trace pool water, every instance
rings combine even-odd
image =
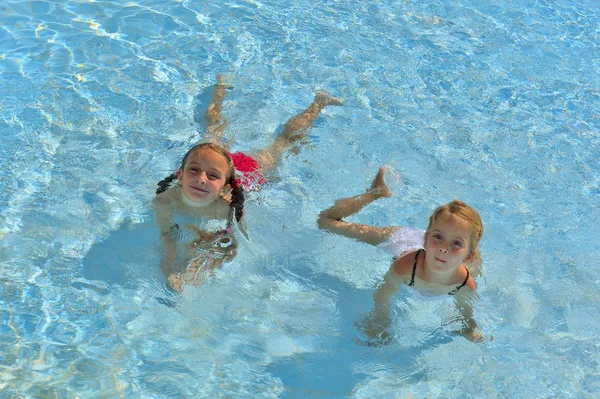
[[[596,398],[600,393],[600,282],[599,275],[600,121],[599,4],[589,1],[476,2],[318,1],[147,1],[139,2],[7,0],[0,7],[0,398],[391,398],[396,397],[491,398],[524,397]],[[344,107],[327,107],[310,131],[310,143],[284,157],[272,182],[246,199],[247,240],[241,237],[238,256],[197,287],[188,287],[180,296],[166,289],[159,265],[158,233],[150,206],[156,182],[176,168],[183,154],[201,138],[193,110],[205,106],[218,73],[229,76],[234,86],[224,101],[223,114],[230,121],[226,136],[234,151],[251,152],[267,145],[285,121],[306,107],[319,89],[345,99]],[[418,302],[406,288],[394,298],[393,342],[380,348],[367,346],[355,323],[372,308],[372,293],[390,265],[390,256],[375,248],[317,230],[316,217],[336,199],[360,193],[368,187],[379,165],[389,165],[388,182],[395,196],[372,204],[351,220],[380,225],[404,225],[424,229],[434,207],[458,197],[479,210],[486,230],[481,245],[485,268],[473,313],[483,333],[494,338],[478,345],[452,333],[446,303]]]

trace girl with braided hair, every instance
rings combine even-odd
[[[165,248],[161,268],[167,277],[169,286],[178,291],[182,290],[184,285],[198,284],[205,272],[220,266],[223,262],[232,260],[236,254],[237,244],[233,233],[234,219],[238,222],[243,218],[244,191],[258,190],[267,181],[265,177],[278,163],[286,149],[305,136],[305,131],[314,121],[326,105],[342,105],[342,101],[321,92],[317,93],[313,102],[307,109],[290,119],[285,125],[282,133],[276,137],[271,145],[251,156],[239,152],[231,154],[221,140],[227,123],[221,116],[222,103],[227,86],[222,76],[218,76],[211,102],[205,116],[207,126],[205,142],[195,145],[185,155],[178,170],[160,181],[153,202],[157,223],[161,232],[161,240]]]
[[[385,168],[381,167],[370,187],[365,193],[339,200],[331,207],[321,212],[318,222],[320,228],[373,245],[390,252],[395,256],[392,265],[374,295],[375,308],[359,325],[376,344],[389,343],[390,311],[390,302],[393,295],[398,292],[403,284],[411,287],[423,297],[441,297],[449,295],[456,299],[456,305],[462,316],[462,326],[458,332],[473,341],[481,341],[482,335],[477,331],[477,325],[472,317],[472,309],[470,303],[476,291],[476,286],[473,278],[480,274],[479,266],[481,262],[478,246],[483,233],[483,226],[479,214],[471,207],[458,199],[436,209],[430,217],[428,228],[424,231],[416,228],[392,226],[380,227],[343,221],[343,219],[360,211],[363,207],[380,198],[390,197],[392,194],[384,179]]]
[[[236,176],[233,161],[227,151],[218,145],[210,143],[201,143],[191,148],[183,158],[180,168],[174,173],[158,183],[157,195],[153,200],[157,223],[161,232],[161,240],[165,248],[161,266],[168,279],[169,286],[178,291],[182,290],[184,284],[198,283],[204,272],[215,268],[235,257],[237,245],[232,231],[234,220],[240,221],[243,215],[244,193]],[[179,184],[170,187],[175,179]]]

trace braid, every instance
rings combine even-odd
[[[156,191],[157,195],[169,189],[172,182],[177,179],[177,177],[175,173],[172,174],[166,177],[157,183],[158,187],[159,187]]]
[[[245,201],[243,190],[240,186],[236,184],[232,184],[231,199],[231,203],[230,205],[233,209],[235,215],[236,221],[240,221],[243,216],[244,201]]]

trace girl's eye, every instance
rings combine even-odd
[[[461,248],[463,247],[463,243],[459,241],[454,241],[453,244],[455,246]]]
[[[433,238],[437,240],[441,240],[442,238],[440,234],[435,234],[434,233]]]
[[[212,180],[218,180],[219,178],[219,176],[218,175],[210,174],[208,177]]]

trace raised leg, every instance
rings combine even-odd
[[[319,228],[341,235],[374,245],[382,243],[392,235],[399,228],[395,226],[378,227],[356,223],[351,223],[343,221],[342,219],[357,213],[367,205],[379,198],[392,196],[391,191],[385,182],[385,168],[381,167],[378,172],[370,187],[365,193],[336,201],[334,205],[320,213],[318,221]]]
[[[275,138],[272,144],[266,148],[256,153],[254,157],[263,168],[263,172],[267,172],[278,164],[285,150],[301,139],[306,137],[306,130],[311,127],[323,108],[330,105],[335,106],[339,106],[343,105],[343,101],[324,92],[318,92],[309,107],[299,114],[291,118],[284,126],[283,132]]]
[[[226,89],[232,87],[226,83],[223,75],[217,75],[217,80],[209,106],[205,114],[205,118],[207,127],[205,137],[205,141],[212,142],[222,143],[222,138],[227,125],[227,120],[221,116],[223,99],[224,99],[226,93]]]

